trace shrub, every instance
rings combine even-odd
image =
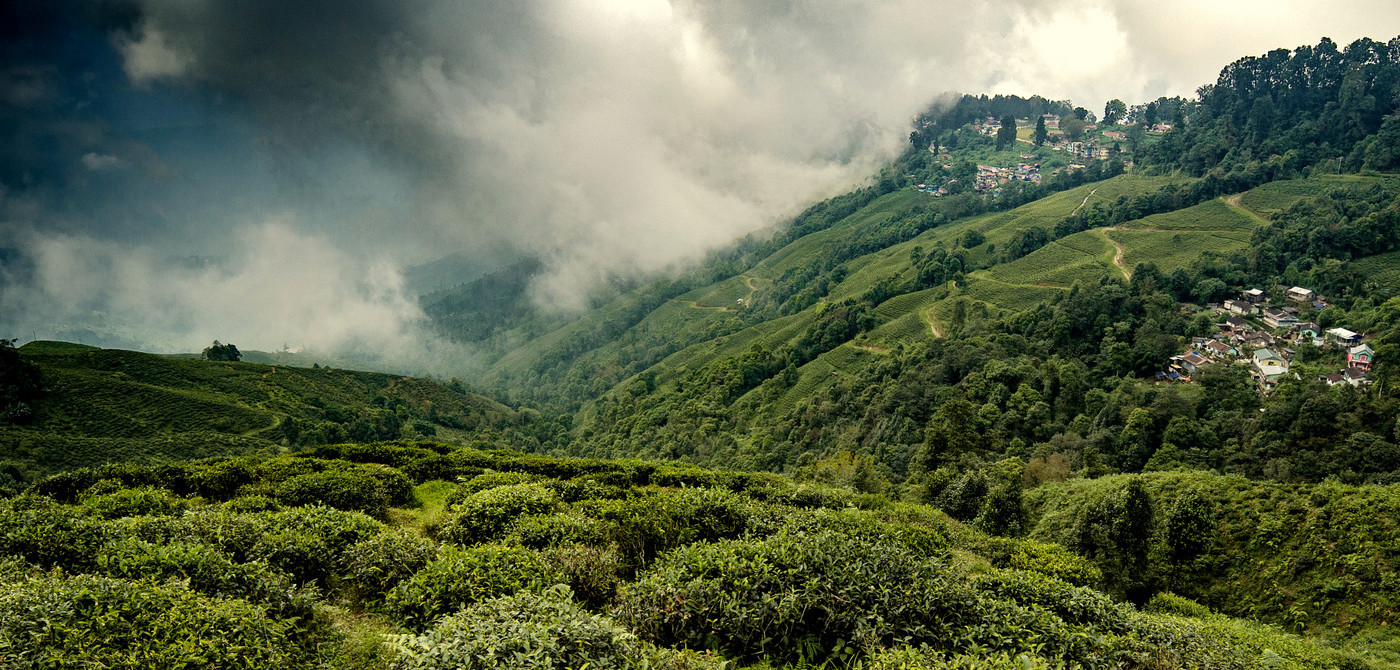
[[[523,594],[482,602],[444,619],[423,635],[399,635],[390,639],[398,655],[391,664],[392,669],[437,670],[530,670],[554,668],[561,670],[583,668],[606,670],[718,670],[727,666],[721,662],[708,660],[696,655],[658,649],[641,641],[608,618],[588,613],[573,605],[568,587],[558,586],[541,595]]]
[[[177,585],[130,582],[103,576],[82,575],[71,577],[44,575],[0,585],[0,668],[62,667],[147,668],[159,667],[278,668],[312,667],[285,634],[289,624],[269,619],[258,606],[238,600],[214,600]]]
[[[372,605],[381,603],[386,593],[436,558],[438,551],[437,545],[410,530],[394,529],[385,531],[356,543],[346,550],[343,557],[344,567],[339,576],[341,587],[352,600]]]
[[[449,507],[459,504],[476,493],[496,487],[541,481],[542,477],[533,474],[512,472],[489,472],[473,477],[464,483],[446,499],[445,504]]]
[[[187,542],[155,544],[134,538],[125,538],[107,544],[97,562],[97,570],[107,575],[131,580],[180,581],[196,592],[213,597],[240,598],[265,607],[268,613],[278,619],[294,621],[308,632],[325,626],[315,609],[315,594],[295,587],[284,573],[274,570],[262,562],[236,563],[218,549],[206,544]]]
[[[973,592],[957,584],[953,574],[938,560],[920,560],[898,545],[873,542],[828,531],[798,534],[781,533],[762,540],[735,540],[689,545],[669,553],[637,581],[621,588],[617,616],[644,637],[660,644],[723,650],[732,655],[752,659],[767,656],[790,659],[851,661],[856,648],[886,646],[897,640],[947,641],[965,625],[990,621]]]
[[[967,539],[967,547],[987,558],[995,567],[1035,572],[1062,580],[1076,586],[1097,587],[1102,580],[1102,573],[1093,562],[1059,545],[1024,539],[1012,539],[987,536],[975,536]]]
[[[223,507],[231,512],[242,513],[252,513],[270,511],[278,511],[282,509],[282,505],[276,500],[268,496],[255,494],[235,497],[224,503]]]
[[[615,549],[574,544],[550,548],[542,552],[543,560],[551,572],[557,575],[561,581],[569,586],[577,597],[590,608],[599,609],[609,605],[614,601],[617,589],[622,580],[623,563]]]
[[[337,509],[362,512],[375,516],[383,516],[388,505],[388,501],[374,481],[358,473],[330,471],[293,476],[278,484],[271,494],[281,505],[296,506],[320,503]]]
[[[44,498],[25,497],[11,502],[11,511],[0,513],[0,555],[16,555],[45,568],[60,566],[72,570],[82,570],[91,567],[107,538],[108,532],[101,520],[92,516],[84,509],[43,503]],[[21,501],[25,508],[15,509],[15,501]]]
[[[581,501],[577,507],[589,516],[609,522],[613,525],[611,540],[616,542],[622,555],[637,565],[648,563],[665,550],[699,541],[738,538],[758,528],[775,529],[781,515],[772,507],[726,490],[715,489],[676,489],[624,500]]]
[[[139,488],[121,489],[116,492],[85,496],[81,505],[101,518],[114,519],[129,516],[151,516],[180,514],[189,506],[187,501],[172,494],[167,490],[148,486]]]
[[[1061,580],[1031,572],[998,570],[977,577],[973,583],[974,588],[1002,599],[1010,600],[1022,605],[1033,605],[1046,609],[1068,623],[1116,633],[1126,632],[1132,610],[1114,602],[1106,595],[1088,588],[1074,586]]]
[[[109,479],[119,483],[121,487],[155,486],[168,489],[178,494],[190,493],[190,477],[186,467],[175,465],[144,466],[129,464],[113,464],[94,468],[81,468],[56,474],[35,483],[29,490],[32,494],[47,496],[59,502],[68,503],[76,502],[82,494],[98,482]]]
[[[536,549],[569,544],[581,544],[593,546],[604,546],[610,543],[614,534],[612,525],[604,521],[586,516],[580,512],[574,510],[549,514],[527,515],[517,518],[508,526],[505,541]]]
[[[227,500],[233,497],[240,488],[254,481],[256,460],[251,459],[217,458],[193,463],[190,477],[191,485],[195,492],[204,497],[214,500]]]
[[[356,543],[380,533],[383,525],[360,513],[336,510],[322,506],[292,508],[278,512],[261,513],[255,516],[258,535],[255,543],[247,552],[249,558],[265,560],[273,566],[286,572],[299,582],[314,581],[323,587],[327,586],[331,571],[340,563],[343,552]]]
[[[1027,654],[1011,655],[1006,653],[966,655],[962,654],[946,655],[923,649],[905,647],[881,652],[866,666],[866,670],[1049,670],[1059,665],[1052,666],[1043,659]]]
[[[1155,593],[1143,610],[1153,613],[1195,618],[1203,618],[1212,614],[1209,608],[1194,601],[1167,591]]]
[[[385,610],[398,618],[410,629],[423,630],[438,617],[456,610],[462,606],[522,590],[537,589],[555,583],[556,577],[550,572],[539,554],[521,547],[495,544],[487,544],[464,549],[448,548],[436,559],[396,586],[385,599]]]
[[[490,541],[500,536],[511,521],[522,515],[541,514],[553,511],[557,501],[552,491],[537,483],[523,483],[492,488],[477,492],[453,508],[453,512],[437,530],[437,539],[465,546]]]

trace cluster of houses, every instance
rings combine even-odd
[[[977,174],[974,186],[974,190],[981,192],[992,191],[1009,182],[1016,181],[1021,181],[1039,184],[1041,180],[1040,167],[1039,163],[1030,164],[1022,163],[1014,167],[1001,167],[977,164]]]
[[[1194,337],[1190,350],[1171,359],[1168,369],[1157,373],[1159,381],[1190,382],[1192,375],[1202,367],[1214,362],[1225,362],[1249,365],[1258,390],[1263,394],[1269,394],[1290,371],[1295,350],[1291,347],[1307,342],[1319,347],[1340,348],[1346,350],[1345,365],[1339,371],[1319,377],[1319,381],[1332,385],[1345,383],[1354,386],[1370,384],[1369,375],[1374,352],[1360,334],[1341,327],[1324,330],[1315,322],[1300,320],[1298,308],[1292,305],[1276,306],[1268,304],[1262,289],[1250,289],[1243,292],[1241,298],[1207,306],[1228,316],[1218,325],[1219,335],[1214,338]],[[1327,306],[1311,290],[1295,286],[1283,292],[1290,302],[1306,304],[1318,309]],[[1265,326],[1260,329],[1250,317]]]
[[[947,195],[950,192],[946,186],[938,186],[920,183],[915,186],[915,190],[931,195],[935,197],[939,197]]]

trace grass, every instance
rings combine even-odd
[[[397,525],[409,526],[422,530],[435,525],[442,521],[447,511],[446,500],[453,492],[459,488],[458,484],[441,480],[431,480],[414,486],[414,494],[420,505],[416,507],[400,508],[392,508],[389,513],[392,521]]]

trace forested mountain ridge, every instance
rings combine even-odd
[[[1400,241],[1400,181],[1363,157],[1383,150],[1400,80],[1400,49],[1366,39],[1342,49],[1327,42],[1235,62],[1194,102],[1163,99],[1131,111],[1119,134],[1139,133],[1133,150],[1073,168],[1058,149],[1034,144],[1028,119],[1018,122],[1018,142],[1007,148],[965,122],[985,116],[1083,112],[1041,99],[967,97],[923,116],[907,151],[865,188],[814,206],[769,240],[749,239],[686,275],[626,291],[566,325],[512,340],[481,382],[509,400],[571,417],[572,430],[546,446],[559,454],[677,458],[732,467],[794,472],[846,451],[869,462],[890,485],[912,485],[942,468],[955,473],[1007,455],[1065,473],[1193,467],[1289,481],[1391,481],[1396,475],[1396,405],[1384,392],[1394,377],[1396,248]],[[1252,322],[1273,340],[1287,336],[1292,374],[1264,398],[1244,365],[1216,365],[1188,384],[1158,384],[1154,375],[1206,340],[1225,337],[1217,326],[1229,315],[1216,306],[1252,287],[1322,330],[1345,326],[1377,350],[1363,388],[1318,382],[1347,364],[1339,347],[1294,345],[1294,331]],[[969,165],[1036,160],[1039,182],[1015,179],[974,191]],[[1299,284],[1317,292],[1318,303],[1287,302],[1282,289]],[[1247,100],[1267,100],[1251,123],[1237,128]],[[1181,122],[1145,130],[1151,118]],[[1254,349],[1234,345],[1244,361]],[[929,184],[951,186],[931,196]]]

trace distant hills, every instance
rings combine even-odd
[[[221,455],[272,454],[323,443],[429,437],[469,443],[533,446],[529,417],[467,390],[458,383],[444,384],[433,380],[350,370],[269,365],[249,362],[217,363],[39,340],[18,348],[20,360],[38,370],[42,392],[27,401],[32,414],[22,422],[0,423],[0,471],[12,486],[50,472],[115,462],[153,462]]]

